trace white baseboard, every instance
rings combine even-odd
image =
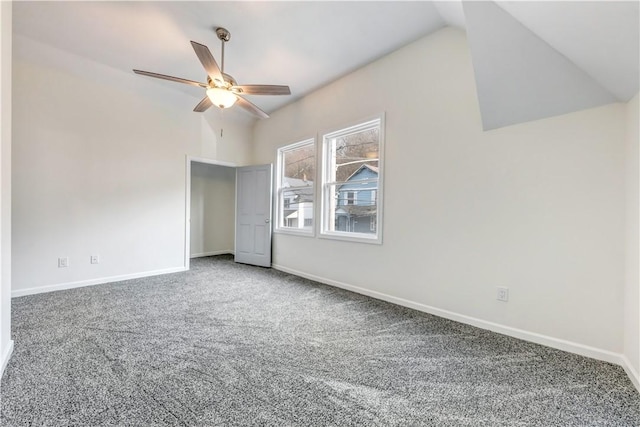
[[[553,348],[604,361],[622,366],[630,377],[635,386],[640,390],[638,386],[638,375],[631,367],[625,357],[621,354],[569,341],[511,327],[438,308],[371,290],[295,270],[281,265],[273,264],[272,268],[332,286],[340,288],[388,302],[470,325]]]
[[[203,252],[204,253],[191,254],[190,257],[191,259],[195,258],[213,256],[218,255],[229,254],[233,255],[235,251],[231,250],[217,250],[219,251]]]
[[[640,377],[639,373],[635,371],[635,370],[628,359],[625,355],[622,355],[622,359],[623,363],[622,366],[634,385],[639,392],[640,392]]]
[[[2,355],[2,358],[0,362],[0,378],[1,378],[8,363],[11,357],[13,351],[14,345],[14,341],[10,340],[8,345],[6,349]]]
[[[114,276],[73,282],[35,287],[24,289],[13,290],[11,294],[12,298],[29,295],[55,291],[102,284],[140,278],[180,272],[186,271],[186,267],[176,267],[167,269],[157,270],[131,274]]]

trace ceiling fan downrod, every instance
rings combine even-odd
[[[228,42],[230,39],[230,32],[226,29],[222,27],[218,27],[216,30],[216,33],[222,44],[221,65],[221,72],[224,73],[224,56],[225,42]]]

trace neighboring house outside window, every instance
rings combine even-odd
[[[377,209],[375,197],[372,200],[372,196],[377,190],[378,168],[367,164],[364,164],[351,175],[347,178],[347,182],[338,187],[337,206],[335,213],[336,217],[336,231],[340,231],[362,233],[375,233],[376,229],[370,224],[375,223],[375,219],[377,215]],[[359,191],[353,191],[356,187]]]
[[[310,139],[283,147],[278,150],[276,183],[277,189],[276,231],[290,232],[304,234],[313,234],[314,199],[315,195],[314,185],[316,161],[315,150],[315,139]]]
[[[381,117],[323,135],[322,180],[322,214],[321,237],[381,243],[382,193],[381,189],[383,141],[383,117]]]

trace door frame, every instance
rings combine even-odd
[[[193,162],[216,166],[222,166],[236,169],[238,166],[234,163],[187,155],[185,158],[186,163],[185,172],[186,176],[185,183],[185,227],[184,266],[185,270],[189,270],[190,266],[190,242],[191,220],[191,166]],[[234,227],[234,243],[235,241],[235,225]]]

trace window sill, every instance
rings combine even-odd
[[[278,234],[291,235],[306,237],[315,237],[316,233],[313,231],[299,231],[295,229],[279,228],[275,229],[274,228],[274,233]]]
[[[334,232],[320,232],[319,237],[324,239],[345,241],[357,243],[373,244],[382,245],[382,236],[379,234],[376,236],[369,237],[365,235],[358,233]]]

